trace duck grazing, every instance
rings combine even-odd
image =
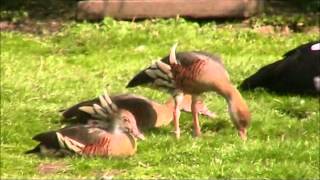
[[[283,59],[275,62],[271,64],[265,66],[260,69],[254,74],[244,80],[240,86],[244,90],[249,90],[254,89],[258,87],[262,87],[278,93],[285,93],[308,94],[312,95],[318,93],[314,84],[315,78],[320,75],[320,41],[308,42],[310,43],[303,44],[295,48],[284,54]]]
[[[175,102],[174,111],[174,124],[176,136],[178,139],[180,136],[179,120],[180,114],[180,108],[184,94],[191,94],[192,98],[191,107],[193,118],[194,131],[196,136],[200,136],[201,132],[198,117],[199,107],[198,100],[201,93],[209,91],[214,91],[223,96],[227,101],[231,118],[238,131],[241,138],[246,140],[246,130],[249,124],[250,118],[250,112],[244,100],[236,88],[231,84],[228,74],[219,58],[204,52],[185,52],[175,53],[176,43],[172,48],[169,56],[164,57],[162,60],[156,62],[149,67],[143,70],[139,73],[128,83],[127,87],[133,87],[145,84],[152,84],[153,87],[161,87],[169,90],[169,92],[173,95]]]
[[[165,104],[158,103],[142,96],[131,94],[118,94],[120,95],[110,96],[111,100],[116,104],[119,109],[123,109],[129,111],[134,115],[139,131],[145,130],[151,128],[159,127],[167,125],[172,121],[173,116],[172,112],[174,105],[174,101],[171,97]],[[74,122],[87,123],[88,120],[94,118],[88,113],[81,111],[78,107],[85,106],[91,106],[94,104],[100,104],[98,97],[93,99],[81,102],[66,109],[62,113],[63,119],[65,122],[74,123]],[[215,114],[209,110],[205,104],[201,101],[199,101],[200,114],[213,118]],[[182,104],[181,108],[183,111],[190,112],[191,96],[189,95],[185,95]]]
[[[99,97],[101,105],[95,104],[92,106],[82,106],[78,108],[86,113],[90,113],[96,119],[89,120],[87,124],[82,124],[74,125],[60,129],[60,130],[41,133],[32,138],[40,143],[33,149],[26,152],[27,153],[35,153],[43,155],[63,156],[71,154],[103,156],[126,156],[133,155],[136,151],[136,138],[143,138],[135,125],[135,120],[133,115],[129,111],[119,110],[115,104],[111,100],[107,94]]]

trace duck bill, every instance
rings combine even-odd
[[[141,133],[138,133],[133,135],[136,135],[134,136],[141,140],[145,140],[145,136]]]
[[[145,136],[136,128],[134,128],[131,132],[132,135],[136,138],[141,140],[145,140]]]

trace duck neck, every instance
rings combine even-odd
[[[233,88],[230,93],[227,94],[229,95],[225,97],[230,105],[232,104],[234,105],[238,105],[243,104],[243,100],[244,101],[241,95],[237,89],[233,87]]]
[[[242,97],[240,93],[233,85],[229,84],[224,86],[224,89],[219,92],[226,100],[228,104],[228,109],[229,113],[233,120],[233,121],[237,121],[239,119],[237,109],[241,109],[240,107],[248,108]]]
[[[109,131],[115,134],[122,132],[121,131],[120,127],[119,127],[118,123],[111,123],[109,127],[108,126],[108,131]]]
[[[113,117],[113,118],[108,119],[108,124],[107,131],[108,131],[115,134],[118,133],[120,133],[122,131],[120,127],[119,120],[118,121],[117,117]]]

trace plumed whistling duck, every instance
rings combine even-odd
[[[193,116],[194,131],[196,136],[200,136],[201,132],[198,119],[199,106],[198,105],[198,98],[201,93],[209,91],[214,91],[223,96],[227,101],[231,118],[238,131],[241,138],[245,140],[247,136],[246,130],[249,124],[250,118],[250,113],[248,107],[239,92],[231,83],[229,79],[229,76],[222,63],[218,57],[204,52],[181,52],[176,54],[175,51],[177,44],[175,44],[172,48],[169,56],[164,57],[163,59],[156,62],[136,75],[128,84],[127,87],[132,87],[140,85],[149,84],[153,85],[153,87],[161,87],[167,89],[173,95],[175,102],[174,111],[174,122],[176,137],[180,138],[180,130],[179,126],[180,108],[184,94],[190,94],[192,97],[191,108]]]
[[[133,155],[136,151],[136,138],[143,138],[137,128],[133,114],[128,111],[123,110],[119,110],[117,106],[113,103],[107,94],[99,97],[100,105],[94,104],[91,106],[80,106],[79,109],[90,114],[95,119],[89,120],[87,124],[82,124],[74,125],[60,129],[60,130],[41,133],[32,138],[40,143],[33,149],[26,152],[27,153],[34,153],[42,155],[63,156],[71,154],[101,156],[128,156]]]
[[[304,44],[297,47],[284,54],[284,58],[271,64],[265,66],[260,69],[254,74],[244,80],[240,86],[244,90],[248,90],[253,89],[259,87],[263,87],[278,93],[286,93],[309,94],[316,94],[317,92],[315,84],[316,78],[318,76],[320,76],[320,41],[315,41]]]
[[[131,94],[118,94],[120,95],[110,96],[111,100],[116,104],[119,109],[123,109],[128,111],[132,113],[135,117],[137,125],[140,131],[148,129],[168,125],[172,121],[173,115],[172,110],[174,106],[174,101],[171,97],[166,103],[162,104],[156,102],[148,99],[142,96]],[[96,103],[100,105],[99,98],[95,98],[90,100],[84,101],[63,110],[62,115],[65,122],[69,122],[71,123],[75,122],[86,123],[90,119],[94,118],[89,114],[80,110],[79,107],[84,106],[91,106]],[[201,101],[199,101],[199,108],[200,114],[213,118],[215,114],[209,110],[205,104]],[[185,95],[182,104],[181,109],[187,112],[191,112],[190,108],[191,102],[191,95]]]

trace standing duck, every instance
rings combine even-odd
[[[317,76],[320,76],[320,41],[314,41],[299,46],[295,48],[284,54],[283,59],[275,62],[271,64],[265,66],[260,69],[254,74],[244,80],[240,86],[244,90],[248,90],[253,89],[258,87],[262,87],[278,93],[285,93],[308,94],[316,94],[318,93],[314,84]]]
[[[162,104],[156,102],[148,99],[142,96],[131,94],[118,94],[120,95],[110,96],[111,100],[116,104],[119,109],[123,109],[130,112],[134,115],[139,130],[141,130],[168,125],[172,120],[173,116],[172,112],[174,105],[174,101],[171,97],[166,103]],[[91,106],[94,104],[100,104],[99,98],[95,98],[90,100],[84,101],[63,110],[62,115],[65,122],[74,122],[87,123],[88,120],[93,118],[90,114],[80,110],[79,107],[84,106]],[[203,102],[199,101],[200,114],[213,118],[215,114],[209,110]],[[191,99],[191,95],[185,95],[182,104],[181,108],[183,111],[190,112]]]
[[[33,149],[26,152],[27,153],[35,153],[43,155],[63,156],[71,154],[101,156],[128,156],[133,155],[136,151],[136,138],[143,138],[135,126],[135,118],[129,111],[121,110],[113,103],[107,94],[99,97],[101,105],[95,104],[91,106],[83,106],[79,107],[80,110],[90,114],[94,119],[89,120],[87,124],[82,124],[74,125],[60,129],[60,130],[41,133],[32,138],[40,143]]]
[[[157,88],[161,87],[168,90],[174,96],[174,110],[173,110],[175,133],[178,139],[180,136],[179,120],[180,114],[180,109],[183,99],[183,94],[189,94],[192,96],[191,109],[193,116],[193,123],[195,136],[200,136],[201,132],[198,119],[199,107],[199,95],[204,92],[210,91],[214,91],[223,96],[228,101],[229,113],[233,122],[237,129],[241,138],[246,139],[247,129],[250,119],[250,113],[248,107],[239,92],[231,83],[229,79],[229,76],[222,63],[218,57],[204,52],[181,52],[176,54],[175,51],[177,44],[175,44],[171,49],[170,55],[156,62],[136,75],[128,84],[127,87],[134,87],[139,85],[150,84]]]

